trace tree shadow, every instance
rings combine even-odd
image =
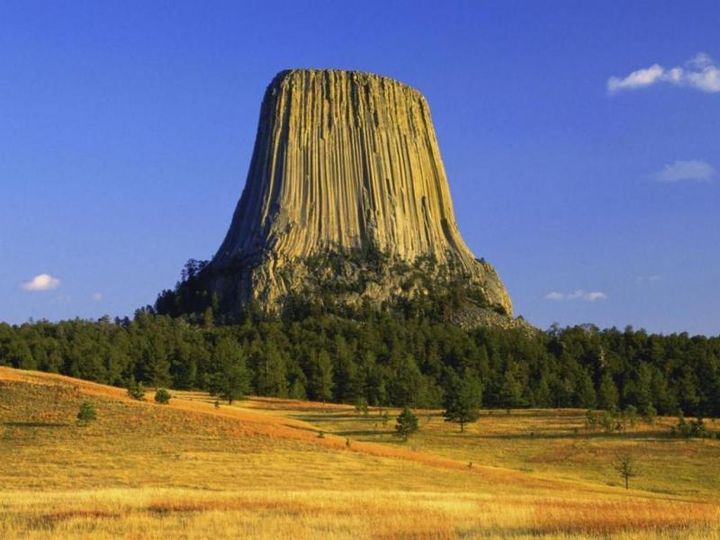
[[[66,427],[71,425],[67,423],[55,422],[14,422],[4,422],[3,425],[7,427],[28,428],[57,428]]]
[[[315,422],[328,421],[350,419],[363,420],[368,421],[372,419],[371,417],[360,416],[356,414],[318,414],[314,415],[299,415],[295,416],[297,419],[308,422]]]
[[[471,435],[475,438],[484,439],[513,440],[530,440],[535,439],[542,440],[565,439],[600,439],[604,438],[615,439],[648,439],[659,440],[678,439],[670,433],[666,431],[649,431],[627,432],[586,432],[580,431],[576,433],[560,432],[545,433],[541,432],[501,434]]]
[[[342,416],[337,413],[343,413],[344,416],[352,416],[357,415],[347,406],[334,406],[330,405],[324,406],[307,407],[295,406],[284,406],[280,404],[263,404],[261,405],[256,402],[249,408],[256,410],[277,411],[282,411],[294,413],[310,413]]]
[[[341,431],[333,432],[333,434],[340,436],[352,437],[369,436],[382,436],[391,435],[395,432],[391,431],[371,430],[350,430],[346,431]]]

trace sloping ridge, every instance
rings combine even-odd
[[[210,403],[193,400],[173,398],[168,405],[158,405],[148,401],[139,401],[129,398],[124,389],[55,374],[0,367],[0,384],[25,384],[51,388],[60,386],[71,389],[82,396],[104,400],[122,401],[145,410],[159,407],[164,410],[179,411],[190,416],[195,423],[204,417],[209,422],[218,419],[237,422],[236,436],[259,436],[296,441],[322,449],[363,454],[376,457],[405,460],[428,466],[454,470],[467,470],[469,474],[477,474],[490,481],[510,482],[530,487],[549,488],[577,483],[535,477],[519,471],[474,464],[470,471],[465,462],[417,451],[369,442],[353,441],[349,449],[346,444],[346,438],[327,434],[322,438],[317,437],[318,429],[310,423],[267,412],[261,412],[236,406],[216,408]],[[591,485],[582,487],[593,490]]]

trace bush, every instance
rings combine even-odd
[[[595,431],[597,427],[600,422],[600,419],[596,413],[592,409],[588,409],[586,413],[585,420],[585,429],[588,431]]]
[[[97,418],[97,413],[95,407],[92,403],[88,402],[82,402],[80,405],[79,410],[76,417],[79,424],[84,425],[96,420]]]
[[[128,386],[127,391],[128,395],[133,399],[141,401],[143,400],[146,392],[144,386],[140,383],[136,383],[133,379]]]
[[[600,418],[599,422],[604,431],[608,433],[617,432],[623,431],[624,425],[619,416],[617,410],[609,410],[604,412]]]
[[[643,410],[642,414],[643,420],[647,423],[652,424],[655,422],[657,415],[657,410],[652,404],[648,404]]]
[[[155,402],[162,404],[168,404],[171,398],[171,395],[167,389],[163,388],[159,388],[156,392],[154,398]]]
[[[369,413],[367,400],[363,397],[360,397],[355,400],[355,412],[364,416],[368,416]]]
[[[405,407],[402,412],[397,418],[396,423],[396,428],[397,434],[403,438],[403,440],[407,440],[408,436],[418,430],[418,422],[417,418],[408,407]]]
[[[677,426],[672,428],[673,433],[686,438],[717,438],[717,434],[707,429],[703,419],[702,418],[698,418],[689,422],[685,419],[682,411],[680,411],[678,418],[678,422]]]
[[[622,416],[623,418],[623,423],[627,422],[633,428],[636,426],[638,413],[637,408],[633,405],[628,405],[623,412]]]

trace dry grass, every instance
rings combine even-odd
[[[612,464],[619,452],[627,451],[635,456],[641,467],[641,475],[633,481],[634,486],[645,491],[682,496],[719,498],[720,490],[720,441],[704,439],[681,439],[670,436],[670,428],[677,423],[677,418],[658,418],[654,424],[639,422],[624,433],[607,434],[599,430],[590,433],[585,430],[585,410],[546,410],[483,411],[479,422],[466,426],[465,433],[460,433],[458,425],[445,422],[440,411],[417,411],[421,429],[407,444],[401,444],[394,436],[394,418],[398,413],[398,409],[389,409],[390,421],[384,426],[380,414],[381,410],[372,410],[368,416],[359,416],[351,406],[332,405],[325,410],[293,408],[290,402],[266,404],[265,400],[252,399],[249,405],[256,410],[266,409],[291,418],[312,422],[320,429],[356,440],[414,449],[419,453],[442,456],[459,462],[515,470],[532,477],[600,485],[621,486],[620,479],[614,475]],[[710,428],[720,431],[720,423],[708,421]]]
[[[46,493],[18,492],[4,494],[0,502],[7,516],[0,524],[2,537],[44,538],[50,535],[63,538],[111,538],[119,536],[130,538],[233,538],[246,537],[269,538],[454,538],[459,537],[560,538],[579,535],[592,538],[604,538],[608,536],[708,538],[717,535],[718,509],[710,505],[639,500],[598,501],[594,499],[569,500],[550,496],[527,495],[511,497],[499,494],[416,492],[375,490],[365,491],[301,491],[253,490],[212,493],[194,490],[145,488],[136,490],[120,489]]]
[[[213,493],[189,490],[145,488],[141,490],[100,490],[41,494],[23,492],[7,493],[0,502],[10,517],[0,530],[4,537],[27,535],[31,538],[44,536],[109,538],[118,535],[141,538],[184,537],[234,538],[250,536],[265,538],[291,537],[296,538],[336,537],[417,538],[491,537],[500,535],[517,538],[533,536],[559,537],[578,534],[601,537],[611,534],[686,535],[712,535],[718,517],[717,508],[707,505],[661,501],[598,501],[591,499],[570,501],[558,498],[516,497],[489,494],[382,491],[332,492],[315,490],[282,492],[265,490]]]
[[[393,421],[382,426],[375,410],[367,417],[356,415],[351,407],[259,398],[216,409],[208,395],[182,392],[167,406],[131,401],[123,390],[62,377],[0,368],[0,538],[319,538],[571,538],[720,538],[720,507],[714,486],[718,479],[718,443],[667,440],[659,436],[657,427],[642,426],[631,437],[583,437],[574,432],[582,418],[581,411],[533,411],[487,414],[464,435],[438,417],[436,411],[421,412],[421,433],[405,445],[390,436]],[[643,461],[682,474],[663,481],[665,471],[644,471],[629,492],[609,484],[608,466],[614,450],[629,445],[644,453]],[[84,428],[73,422],[80,401],[91,400],[98,409],[98,421]],[[701,471],[710,479],[696,480]],[[674,489],[647,489],[667,485]]]

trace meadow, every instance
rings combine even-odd
[[[370,409],[366,415],[349,406],[257,397],[215,407],[213,398],[200,392],[175,392],[169,405],[130,399],[125,390],[55,375],[0,367],[0,538],[319,538],[720,538],[720,440],[671,438],[672,418],[661,418],[652,424],[639,423],[620,435],[586,430],[582,410],[541,410],[483,411],[480,419],[461,433],[457,425],[444,422],[439,410],[417,410],[421,430],[404,443],[394,435],[395,409]],[[631,452],[641,469],[627,491],[612,466],[618,452]],[[74,421],[80,404],[90,400],[97,408],[97,420],[83,426]]]

